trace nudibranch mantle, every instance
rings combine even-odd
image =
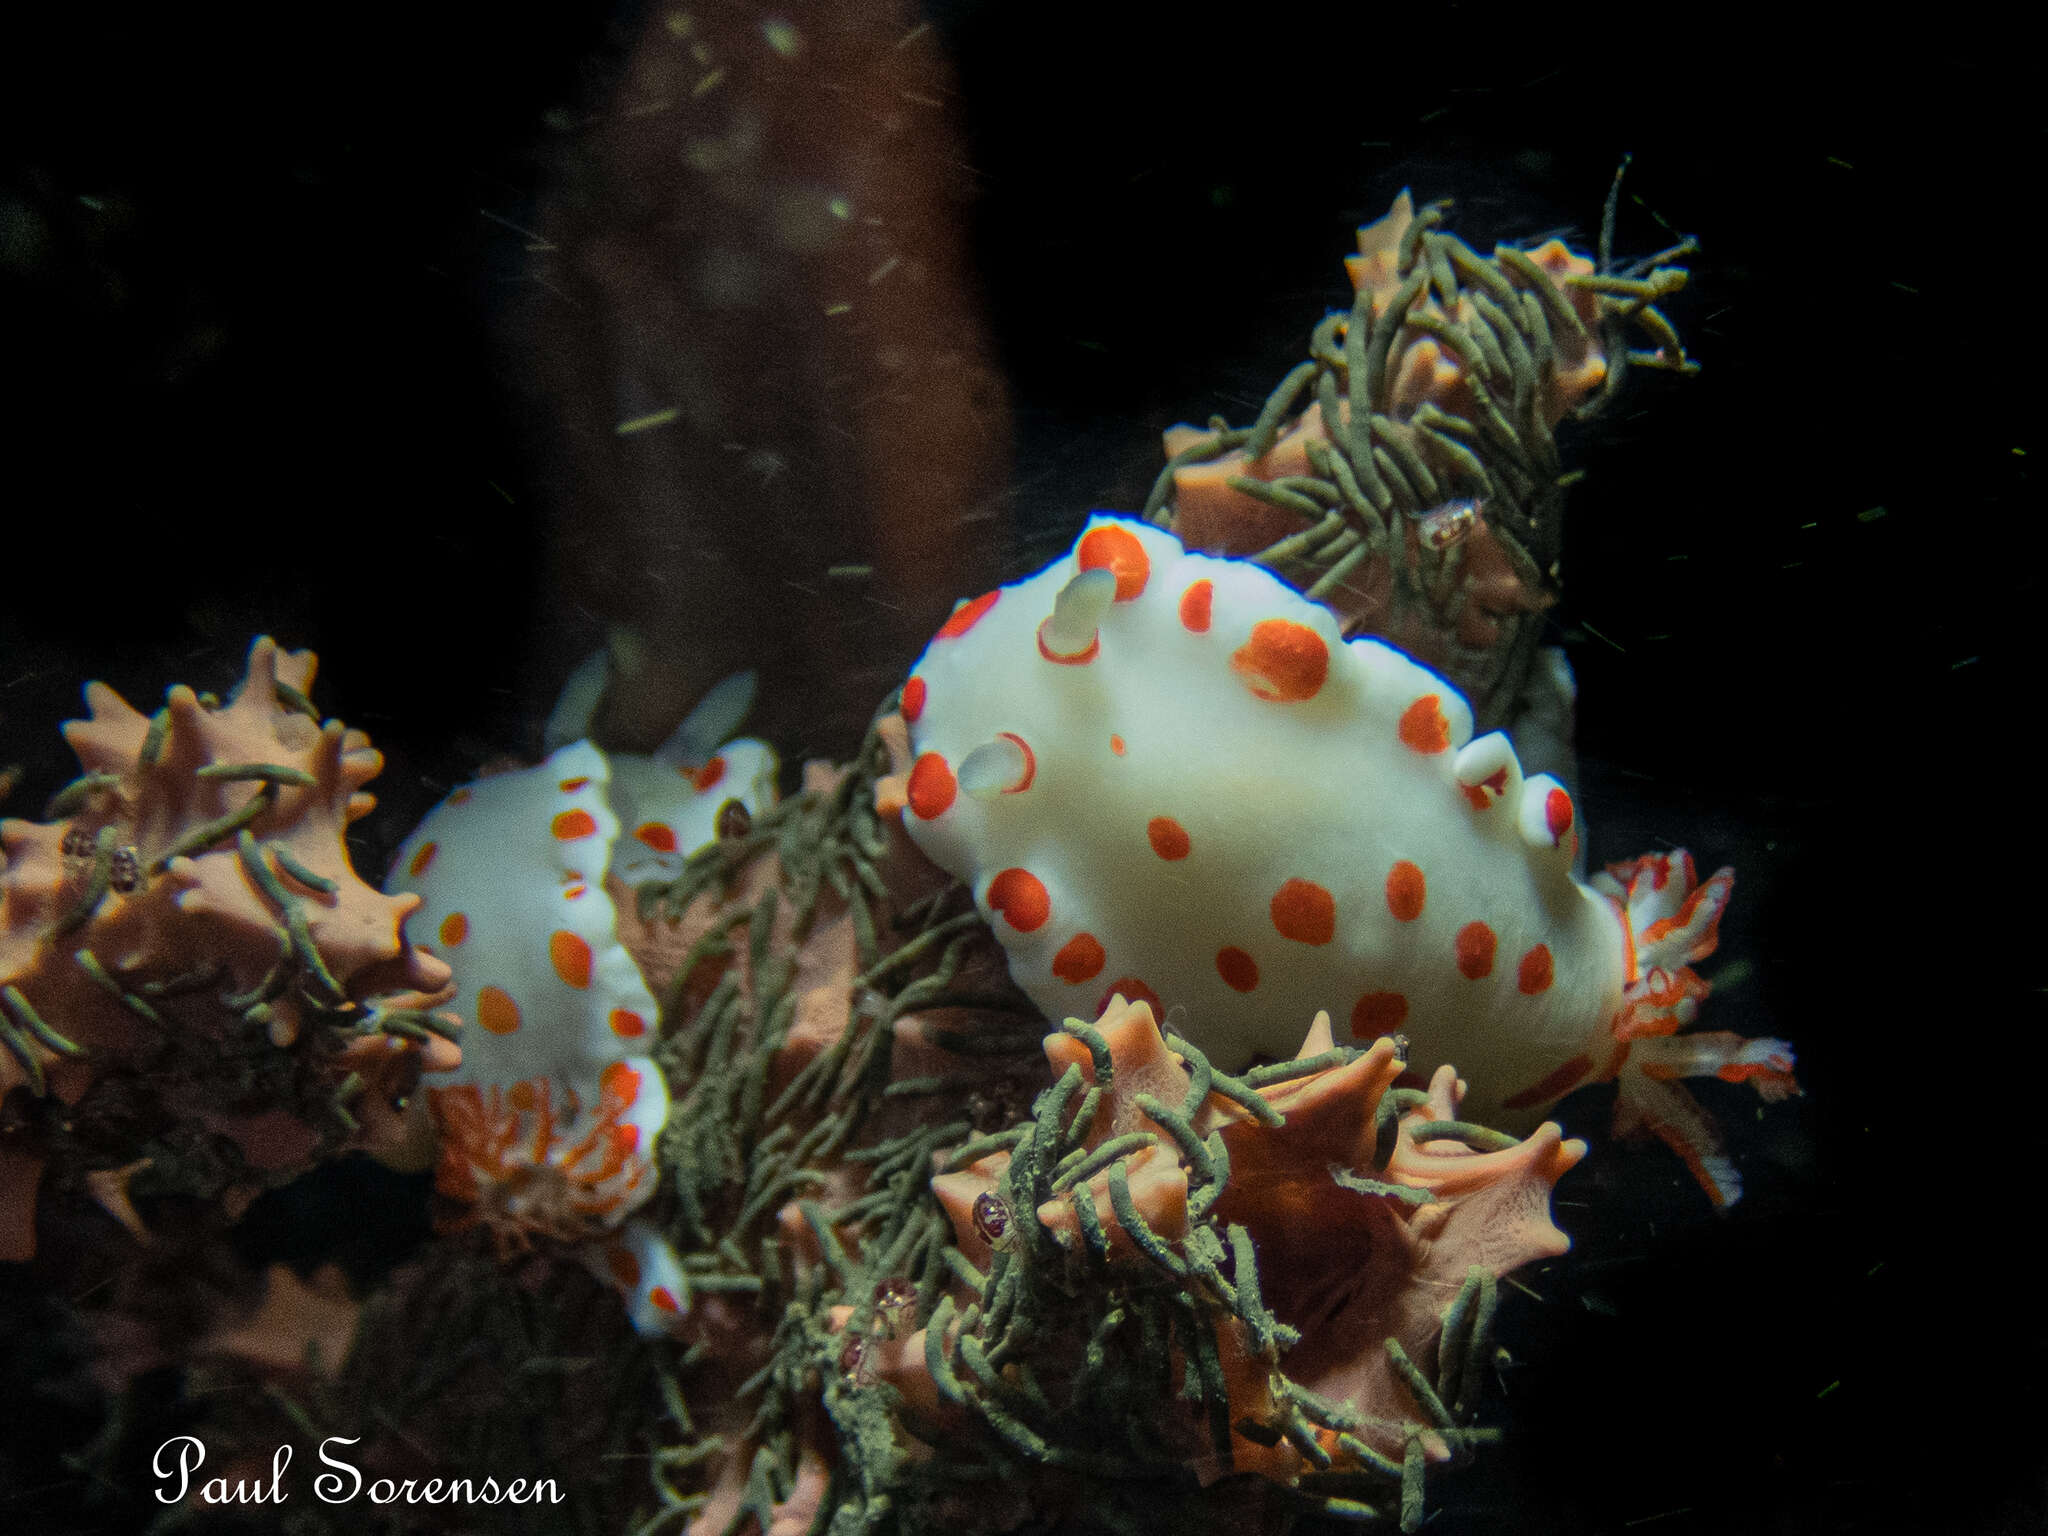
[[[674,1325],[686,1290],[674,1253],[649,1225],[628,1219],[656,1188],[655,1142],[669,1114],[670,1096],[654,1057],[659,1007],[619,936],[608,877],[655,879],[714,836],[718,809],[731,798],[758,812],[773,803],[776,756],[760,741],[733,741],[700,765],[605,754],[585,740],[559,748],[536,768],[487,776],[454,791],[400,848],[387,886],[419,896],[421,934],[453,968],[457,992],[453,1006],[470,1025],[462,1067],[430,1092],[442,1139],[435,1185],[508,1240],[542,1237],[586,1244],[591,1265],[619,1286],[637,1326],[652,1333]]]
[[[1112,992],[1188,1009],[1183,1032],[1227,1070],[1293,1051],[1292,1023],[1324,1009],[1358,1041],[1404,1032],[1421,1069],[1455,1060],[1476,1085],[1467,1112],[1486,1123],[1534,1124],[1539,1110],[1579,1083],[1622,1074],[1625,1110],[1673,1142],[1717,1200],[1731,1200],[1739,1186],[1704,1117],[1669,1079],[1701,1072],[1752,1081],[1769,1096],[1791,1091],[1789,1048],[1720,1034],[1663,1040],[1691,1019],[1707,987],[1687,966],[1710,952],[1733,878],[1725,870],[1699,885],[1683,852],[1618,867],[1595,888],[1572,877],[1580,827],[1571,795],[1549,775],[1524,776],[1506,735],[1473,736],[1469,706],[1444,679],[1376,639],[1342,640],[1335,617],[1254,564],[1187,552],[1175,537],[1139,521],[1096,515],[1068,555],[1037,575],[960,606],[925,651],[903,693],[914,755],[903,822],[925,854],[970,883],[1009,956],[1012,977],[1051,1017],[1092,1016]]]

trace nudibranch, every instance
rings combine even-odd
[[[434,1011],[447,998],[448,966],[406,939],[415,897],[379,894],[352,870],[346,828],[375,805],[364,786],[383,765],[365,734],[321,717],[308,699],[316,658],[256,640],[242,681],[226,701],[175,686],[155,714],[139,712],[103,683],[86,685],[88,717],[63,727],[84,772],[53,799],[48,822],[0,822],[0,1100],[0,1259],[31,1255],[36,1188],[47,1168],[82,1186],[139,1236],[147,1237],[128,1195],[131,1179],[218,1201],[231,1213],[258,1190],[344,1144],[375,1145],[394,1125],[387,1101],[408,1094],[420,1070],[445,1071],[459,1058],[452,1023]]]
[[[1407,1034],[1419,1069],[1455,1060],[1475,1079],[1474,1118],[1516,1126],[1581,1083],[1617,1078],[1623,1113],[1669,1140],[1718,1202],[1733,1201],[1740,1183],[1705,1117],[1673,1079],[1708,1074],[1752,1083],[1769,1099],[1794,1091],[1789,1046],[1722,1033],[1679,1036],[1708,989],[1690,965],[1712,952],[1733,876],[1724,870],[1701,882],[1684,852],[1614,866],[1590,886],[1571,873],[1581,830],[1572,795],[1549,775],[1526,776],[1504,734],[1476,736],[1467,702],[1443,679],[1381,641],[1341,638],[1336,618],[1255,565],[1186,552],[1174,536],[1135,520],[1096,515],[1070,553],[1039,574],[961,605],[939,630],[902,691],[914,752],[904,824],[929,858],[967,881],[1008,953],[1012,977],[1050,1017],[1094,1013],[1111,993],[1188,1009],[1187,1037],[1230,1070],[1292,1050],[1287,1023],[1328,1010],[1347,1039]]]
[[[455,1011],[475,1027],[459,1070],[430,1096],[441,1139],[435,1186],[512,1247],[540,1238],[581,1245],[592,1266],[621,1289],[636,1327],[653,1333],[676,1325],[686,1294],[675,1252],[650,1225],[631,1217],[656,1191],[655,1142],[668,1118],[670,1094],[654,1058],[659,1008],[632,956],[620,942],[614,897],[629,881],[658,878],[715,835],[721,810],[734,801],[753,814],[773,804],[777,760],[761,741],[735,740],[706,755],[681,751],[695,731],[694,719],[654,758],[607,755],[586,740],[560,747],[536,768],[488,776],[455,790],[401,846],[387,884],[419,900],[424,936],[454,969]]]

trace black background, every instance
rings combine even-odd
[[[1114,5],[935,6],[954,56],[977,182],[976,259],[1018,416],[1013,576],[1036,568],[1094,505],[1135,507],[1170,421],[1249,417],[1345,287],[1337,258],[1399,188],[1459,199],[1455,225],[1474,245],[1564,228],[1588,245],[1616,162],[1633,152],[1617,248],[1639,254],[1697,232],[1694,287],[1668,307],[1705,371],[1692,381],[1640,377],[1618,412],[1565,444],[1591,477],[1574,493],[1559,630],[1580,675],[1586,804],[1598,858],[1680,843],[1739,871],[1711,1025],[1796,1040],[1808,1098],[1757,1118],[1745,1091],[1701,1090],[1730,1126],[1750,1192],[1717,1218],[1661,1150],[1607,1145],[1599,1089],[1565,1106],[1596,1154],[1559,1192],[1575,1255],[1538,1270],[1504,1316],[1506,1445],[1439,1491],[1441,1532],[2039,1531],[2044,1521],[2038,1242],[2042,1176],[2037,753],[2021,744],[2039,703],[2041,268],[2035,255],[2042,133],[2015,39],[1922,16],[1910,33],[1866,19],[1800,38],[1769,17],[1701,10],[1670,34],[1621,10]],[[543,551],[560,507],[537,505],[513,400],[522,362],[497,334],[549,156],[543,113],[597,101],[623,15],[454,3],[420,7],[34,7],[0,22],[0,759],[26,769],[8,810],[27,814],[71,769],[54,729],[94,675],[146,700],[172,680],[224,687],[256,631],[323,653],[322,706],[370,729],[391,759],[358,859],[371,872],[442,788],[494,753],[531,749],[560,676],[601,637],[603,616],[553,600]],[[350,1174],[259,1212],[250,1258],[343,1256],[367,1279],[418,1231],[415,1211],[366,1222],[349,1201],[418,1189]],[[61,1521],[62,1470],[22,1507]],[[17,1405],[35,1356],[0,1349]]]

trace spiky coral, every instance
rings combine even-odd
[[[1358,1514],[1345,1479],[1401,1483],[1405,1524],[1419,1515],[1421,1465],[1461,1444],[1476,1395],[1497,1276],[1567,1246],[1546,1211],[1550,1188],[1586,1151],[1549,1124],[1523,1142],[1456,1120],[1460,1085],[1446,1068],[1425,1093],[1393,1086],[1402,1067],[1391,1039],[1362,1050],[1332,1048],[1328,1016],[1320,1016],[1295,1059],[1238,1077],[1216,1072],[1192,1045],[1157,1028],[1148,1005],[1116,999],[1095,1028],[1072,1019],[1045,1047],[1058,1082],[1007,1146],[966,1162],[971,1147],[933,1184],[952,1221],[967,1279],[891,1363],[907,1401],[939,1400],[1030,1461],[1102,1477],[1124,1469],[1158,1478],[1184,1463],[1204,1481],[1247,1471],[1341,1501],[1337,1513]],[[1148,1394],[1159,1401],[1140,1446],[1119,1444],[1115,1427]]]
[[[416,900],[382,896],[354,874],[345,841],[346,826],[375,804],[363,787],[383,763],[363,733],[320,718],[306,697],[316,666],[311,652],[284,653],[267,637],[253,644],[245,678],[225,704],[174,686],[155,715],[144,715],[99,682],[85,689],[90,716],[63,728],[85,772],[54,799],[51,821],[0,823],[0,1003],[0,1095],[9,1098],[0,1138],[9,1183],[0,1192],[0,1258],[32,1253],[35,1189],[48,1163],[90,1188],[95,1170],[119,1170],[119,1188],[92,1191],[112,1208],[126,1206],[126,1179],[145,1170],[164,1185],[213,1198],[254,1189],[361,1131],[346,1104],[368,1084],[389,1092],[420,1070],[449,1067],[460,1057],[432,1009],[443,1000],[448,968],[408,944],[402,927]]]

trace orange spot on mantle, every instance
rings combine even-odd
[[[1271,919],[1277,931],[1284,937],[1303,944],[1320,945],[1327,943],[1334,937],[1335,921],[1334,897],[1323,886],[1303,879],[1292,878],[1283,883],[1270,902]]]
[[[1404,860],[1393,864],[1386,881],[1385,891],[1389,911],[1398,921],[1409,922],[1421,917],[1426,901],[1426,883],[1422,870],[1412,862]]]
[[[1249,640],[1233,654],[1230,663],[1256,697],[1277,702],[1301,702],[1313,697],[1326,681],[1330,657],[1326,643],[1313,629],[1290,620],[1264,620],[1254,626]]]
[[[1408,1011],[1408,1001],[1400,992],[1380,991],[1365,994],[1355,1003],[1351,1016],[1351,1027],[1355,1039],[1375,1039],[1393,1032],[1405,1021]]]
[[[1099,974],[1106,961],[1105,949],[1091,933],[1084,931],[1075,935],[1055,954],[1051,967],[1055,976],[1070,984],[1078,984],[1089,980]]]
[[[507,992],[497,986],[486,986],[480,989],[477,1002],[477,1023],[487,1032],[499,1035],[508,1035],[517,1031],[521,1023],[521,1014],[517,1005]]]
[[[1448,749],[1450,742],[1449,722],[1442,713],[1440,695],[1430,693],[1415,700],[1400,716],[1398,731],[1400,741],[1412,750],[1427,755],[1438,753]]]
[[[1191,850],[1191,839],[1180,823],[1172,817],[1153,817],[1147,824],[1147,833],[1152,849],[1162,860],[1175,861],[1186,858]]]
[[[1031,932],[1043,925],[1052,912],[1049,893],[1041,880],[1024,868],[1014,867],[1000,871],[992,880],[986,897],[992,911],[1002,914],[1013,927],[1021,932]]]
[[[1259,980],[1259,968],[1254,958],[1242,948],[1227,946],[1219,950],[1215,958],[1216,969],[1226,985],[1239,992],[1249,992],[1255,989]]]
[[[587,810],[576,808],[558,813],[551,821],[551,833],[557,840],[572,841],[593,835],[597,829],[596,821]]]
[[[952,771],[941,754],[928,751],[918,758],[909,776],[908,797],[911,810],[922,820],[931,820],[944,813],[953,803],[957,793],[957,782]]]
[[[945,622],[936,633],[935,639],[953,639],[964,635],[1000,600],[1000,589],[987,593],[962,605]]]
[[[578,935],[567,930],[556,930],[549,937],[549,953],[552,966],[559,979],[567,986],[580,990],[587,988],[591,980],[593,957],[589,944]]]
[[[1497,939],[1489,925],[1482,921],[1473,921],[1463,926],[1456,935],[1454,945],[1457,968],[1468,979],[1482,979],[1490,974],[1495,962]]]
[[[1077,564],[1081,570],[1108,569],[1114,573],[1117,582],[1115,602],[1128,602],[1142,594],[1149,579],[1149,559],[1140,540],[1125,527],[1103,526],[1090,531],[1081,541],[1077,551]]]
[[[1574,818],[1573,804],[1568,793],[1562,789],[1554,788],[1547,793],[1545,804],[1546,825],[1554,844],[1559,842],[1571,828]]]

